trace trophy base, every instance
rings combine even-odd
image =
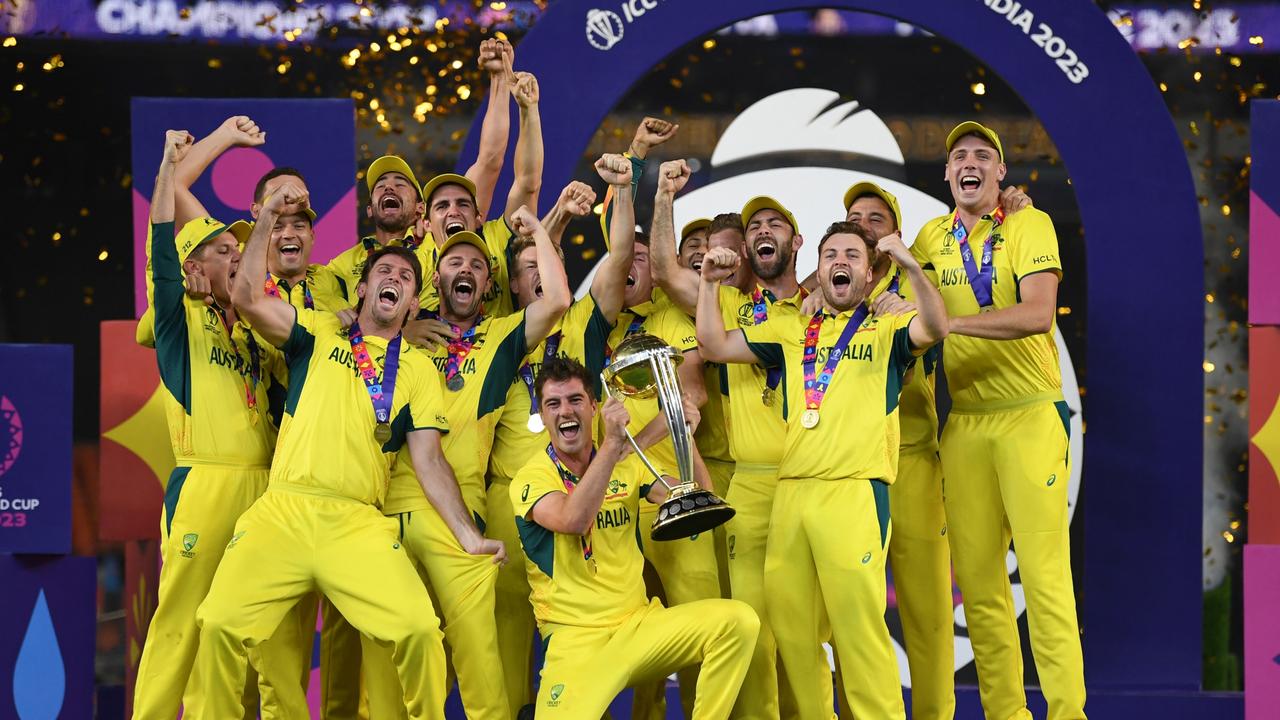
[[[678,540],[708,531],[725,523],[735,515],[736,511],[723,500],[710,491],[689,484],[678,486],[672,490],[670,498],[661,504],[657,517],[652,526],[651,537],[656,541]]]

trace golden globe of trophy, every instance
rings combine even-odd
[[[710,530],[726,522],[735,515],[735,510],[712,492],[700,487],[694,480],[693,441],[683,408],[682,395],[676,367],[683,359],[682,354],[656,337],[648,334],[638,334],[626,338],[615,351],[611,362],[601,374],[606,394],[640,399],[657,397],[661,411],[666,419],[676,455],[680,482],[673,486],[667,482],[644,454],[629,431],[627,437],[639,457],[653,475],[669,492],[668,499],[662,503],[652,527],[651,537],[658,541],[682,539]]]

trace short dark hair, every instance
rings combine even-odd
[[[819,258],[824,245],[832,236],[839,234],[850,234],[858,236],[864,243],[866,247],[869,264],[874,265],[878,258],[876,250],[877,241],[870,236],[869,232],[858,223],[846,221],[837,221],[828,226],[818,245]]]
[[[563,382],[576,378],[580,380],[586,393],[590,396],[592,392],[593,383],[591,375],[582,364],[573,359],[557,355],[547,359],[543,364],[536,379],[534,389],[537,400],[542,401],[542,391],[545,384],[550,381]]]
[[[635,245],[640,245],[648,248],[650,245],[650,239],[648,234],[642,230],[637,229],[634,234],[634,241]]]
[[[286,176],[290,176],[297,177],[305,186],[306,180],[300,171],[295,168],[286,166],[280,166],[272,169],[263,175],[258,181],[254,190],[254,202],[260,204],[265,200],[264,196],[267,182],[277,177]]]
[[[735,230],[744,235],[745,231],[743,224],[741,214],[734,212],[728,213],[722,213],[715,216],[708,227],[708,238],[715,234],[724,230],[730,229]]]
[[[420,293],[422,288],[422,269],[421,264],[415,252],[406,247],[398,245],[393,246],[388,245],[381,247],[370,253],[361,271],[359,283],[367,282],[369,274],[378,261],[387,256],[397,256],[407,261],[413,270],[415,285],[415,294]],[[360,312],[363,301],[362,297],[357,303],[356,310]]]
[[[518,258],[523,252],[531,247],[536,247],[536,240],[531,236],[526,237],[517,235],[511,240],[510,251],[510,257],[512,260],[513,270],[512,274],[514,275],[514,260]],[[564,257],[563,247],[555,245],[556,250],[562,261]]]

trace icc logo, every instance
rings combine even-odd
[[[607,10],[592,9],[587,13],[586,24],[586,36],[589,43],[594,47],[603,51],[609,50],[623,39],[624,25],[622,19],[614,12]]]
[[[0,396],[0,478],[16,463],[23,444],[23,427],[21,418],[16,408],[7,397]]]

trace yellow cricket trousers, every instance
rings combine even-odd
[[[322,625],[320,642],[321,698],[321,720],[366,720],[370,719],[366,699],[361,692],[362,684],[361,670],[362,652],[360,636],[327,598],[320,598],[319,603]]]
[[[783,479],[777,483],[765,558],[764,581],[767,620],[773,630],[779,653],[795,692],[801,720],[826,720],[833,716],[832,696],[818,680],[831,677],[825,654],[814,655],[822,640],[821,606],[829,617],[833,646],[845,678],[842,704],[857,718],[905,718],[896,657],[884,617],[887,593],[885,568],[890,530],[887,484],[879,481]]]
[[[266,490],[269,470],[210,464],[174,468],[166,485],[161,530],[161,569],[158,595],[159,602],[148,631],[136,681],[133,717],[141,720],[153,718],[169,720],[177,716],[180,705],[191,711],[202,703],[202,683],[193,673],[199,638],[195,612],[207,594],[238,517]],[[281,637],[263,645],[253,659],[264,675],[258,678],[264,718],[306,715],[304,686],[295,684],[305,665],[309,671],[310,648],[302,658],[291,647],[299,641],[285,629]],[[242,698],[242,717],[253,718],[258,715],[258,696],[251,674]]]
[[[547,649],[537,701],[538,720],[599,720],[612,700],[624,687],[650,684],[681,668],[700,664],[692,720],[723,720],[728,717],[748,666],[760,621],[745,603],[717,598],[692,602],[667,609],[655,598],[616,626],[595,628],[547,625],[543,630],[547,635]]]
[[[732,597],[728,560],[728,522],[714,529],[713,533],[721,597],[726,598]],[[703,459],[711,478],[714,492],[719,498],[726,499],[730,490],[735,468],[734,463]]]
[[[889,548],[889,556],[910,671],[912,716],[916,720],[951,720],[954,714],[954,617],[946,516],[943,508],[941,467],[937,453],[931,450],[908,450],[900,454],[897,478],[889,490],[893,536]]]
[[[237,688],[244,683],[247,650],[262,643],[304,595],[319,590],[360,631],[391,651],[405,692],[404,699],[410,718],[443,718],[445,661],[439,622],[427,594],[400,543],[397,524],[371,505],[307,488],[275,484],[239,519],[212,586],[197,615],[201,631],[201,647],[196,666],[206,684],[205,703],[200,713],[187,715],[193,719],[228,720],[239,717]]]
[[[998,720],[1032,717],[1026,708],[1021,650],[1006,557],[1012,539],[1027,606],[1031,645],[1050,720],[1077,720],[1084,717],[1085,692],[1082,656],[1070,564],[1068,499],[1069,469],[1069,429],[1066,403],[1042,402],[1005,411],[973,414],[951,411],[940,441],[948,535],[968,629],[977,665],[980,694],[987,717]]]
[[[397,523],[400,537],[420,576],[420,583],[429,586],[438,600],[445,639],[463,705],[469,720],[510,720],[512,716],[506,695],[500,655],[498,651],[494,600],[499,567],[489,555],[470,555],[463,550],[444,521],[432,507],[388,516]],[[377,720],[405,717],[400,687],[395,687],[391,656],[386,648],[377,647],[367,638],[362,638],[364,649],[364,676],[369,695],[369,715]]]
[[[690,602],[721,597],[714,533],[703,533],[686,539],[658,542],[651,538],[651,527],[658,514],[658,505],[642,500],[638,519],[642,551],[650,568],[646,575],[649,597],[662,597],[665,605],[671,608]],[[635,687],[632,714],[633,720],[663,720],[666,716],[666,677]],[[679,673],[679,687],[684,717],[690,718],[695,702],[695,690],[698,686],[698,667],[692,666]]]
[[[494,476],[487,492],[488,536],[504,542],[508,556],[508,563],[499,569],[496,583],[495,604],[497,639],[508,700],[512,718],[523,706],[534,702],[532,656],[536,625],[530,598],[531,591],[525,566],[525,555],[519,538],[509,492],[510,479]]]

